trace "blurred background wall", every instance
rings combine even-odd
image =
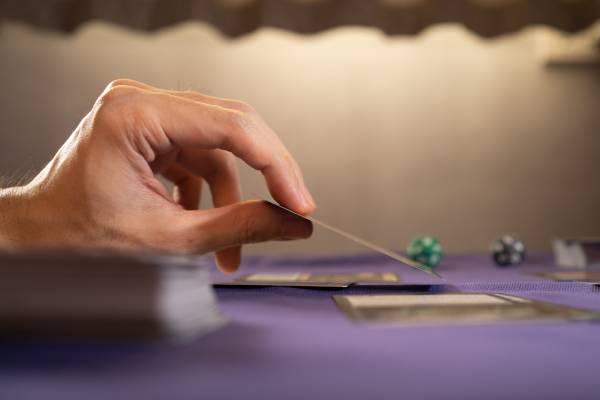
[[[402,249],[415,234],[436,234],[449,252],[485,251],[491,239],[504,232],[517,234],[532,251],[549,249],[549,239],[558,236],[600,236],[600,70],[592,68],[543,68],[536,55],[537,28],[491,40],[476,37],[457,25],[438,25],[415,37],[386,37],[373,28],[343,27],[307,36],[266,28],[237,39],[226,39],[206,24],[188,23],[151,34],[138,33],[103,23],[89,23],[71,35],[38,30],[20,23],[2,23],[0,34],[0,174],[11,177],[35,173],[46,163],[89,109],[104,86],[112,79],[125,76],[165,88],[197,90],[212,95],[242,99],[252,104],[274,128],[298,160],[318,203],[317,216],[389,247]],[[328,253],[360,250],[352,243],[318,230],[312,240],[249,246],[249,253]],[[245,195],[265,193],[261,177],[241,164]]]

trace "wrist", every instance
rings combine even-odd
[[[71,245],[69,235],[63,225],[54,220],[56,215],[52,211],[51,203],[45,199],[42,193],[34,187],[28,186],[0,189],[0,250],[24,250],[40,248],[48,248],[67,247]]]
[[[7,249],[12,249],[20,247],[26,240],[26,228],[27,222],[25,218],[28,199],[27,192],[23,187],[8,188],[0,189],[0,248]]]

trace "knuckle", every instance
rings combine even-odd
[[[138,103],[133,97],[136,91],[134,88],[123,86],[117,86],[102,93],[95,104],[95,112],[96,116],[100,121],[107,122],[115,122],[120,120],[124,117],[127,117],[138,114],[140,106]]]
[[[232,100],[231,104],[231,108],[232,108],[245,114],[252,114],[256,113],[255,109],[249,104],[243,101]]]
[[[231,131],[235,134],[242,134],[248,132],[251,125],[251,122],[248,114],[241,112],[237,111],[229,112],[228,119],[228,123]]]
[[[247,218],[241,221],[238,241],[240,243],[244,243],[252,241],[256,232],[255,223],[253,218]]]
[[[130,80],[121,78],[120,78],[110,81],[104,90],[107,91],[108,91],[118,86],[130,85]]]
[[[269,235],[265,230],[261,229],[261,225],[256,217],[250,216],[243,220],[240,224],[239,237],[239,243],[248,243],[261,242],[269,239]]]
[[[106,89],[101,95],[97,101],[101,104],[106,104],[115,102],[120,101],[124,99],[129,98],[133,95],[139,91],[137,89],[129,86],[119,85],[112,87]]]
[[[236,132],[241,129],[245,126],[244,115],[243,113],[234,111],[233,112],[229,112],[227,117],[229,128],[230,126],[231,130]]]
[[[106,123],[113,124],[118,123],[119,127],[123,127],[123,122],[127,128],[136,126],[145,121],[147,113],[143,102],[140,101],[138,96],[139,92],[137,89],[125,86],[117,86],[104,92],[97,101],[96,108],[96,116],[98,120]]]

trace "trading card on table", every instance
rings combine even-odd
[[[333,296],[335,302],[348,318],[356,322],[363,323],[384,325],[388,324],[413,325],[466,324],[478,324],[508,322],[542,321],[555,320],[581,320],[600,319],[600,313],[512,296],[499,294],[457,293],[450,294],[368,295],[347,295]]]
[[[358,283],[396,283],[401,280],[395,273],[385,272],[342,273],[289,273],[267,272],[265,273],[255,273],[241,277],[229,282],[216,284],[216,286],[277,286],[310,287],[326,287],[343,288]]]
[[[540,272],[532,273],[532,275],[545,278],[552,279],[558,281],[585,282],[589,283],[600,284],[600,271],[555,271],[553,272]]]

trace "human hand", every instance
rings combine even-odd
[[[277,239],[308,238],[313,231],[310,222],[283,212],[261,201],[241,201],[239,178],[234,155],[263,173],[269,190],[274,199],[286,207],[307,216],[316,206],[304,182],[298,165],[273,131],[251,107],[242,102],[206,96],[199,93],[161,90],[132,80],[116,80],[109,85],[50,163],[26,186],[0,191],[0,246],[6,248],[63,247],[161,251],[186,254],[216,251],[218,265],[223,271],[232,272],[239,267],[242,244]],[[215,208],[198,210],[203,180],[210,188]],[[155,175],[162,175],[175,184],[175,194],[170,194]]]

